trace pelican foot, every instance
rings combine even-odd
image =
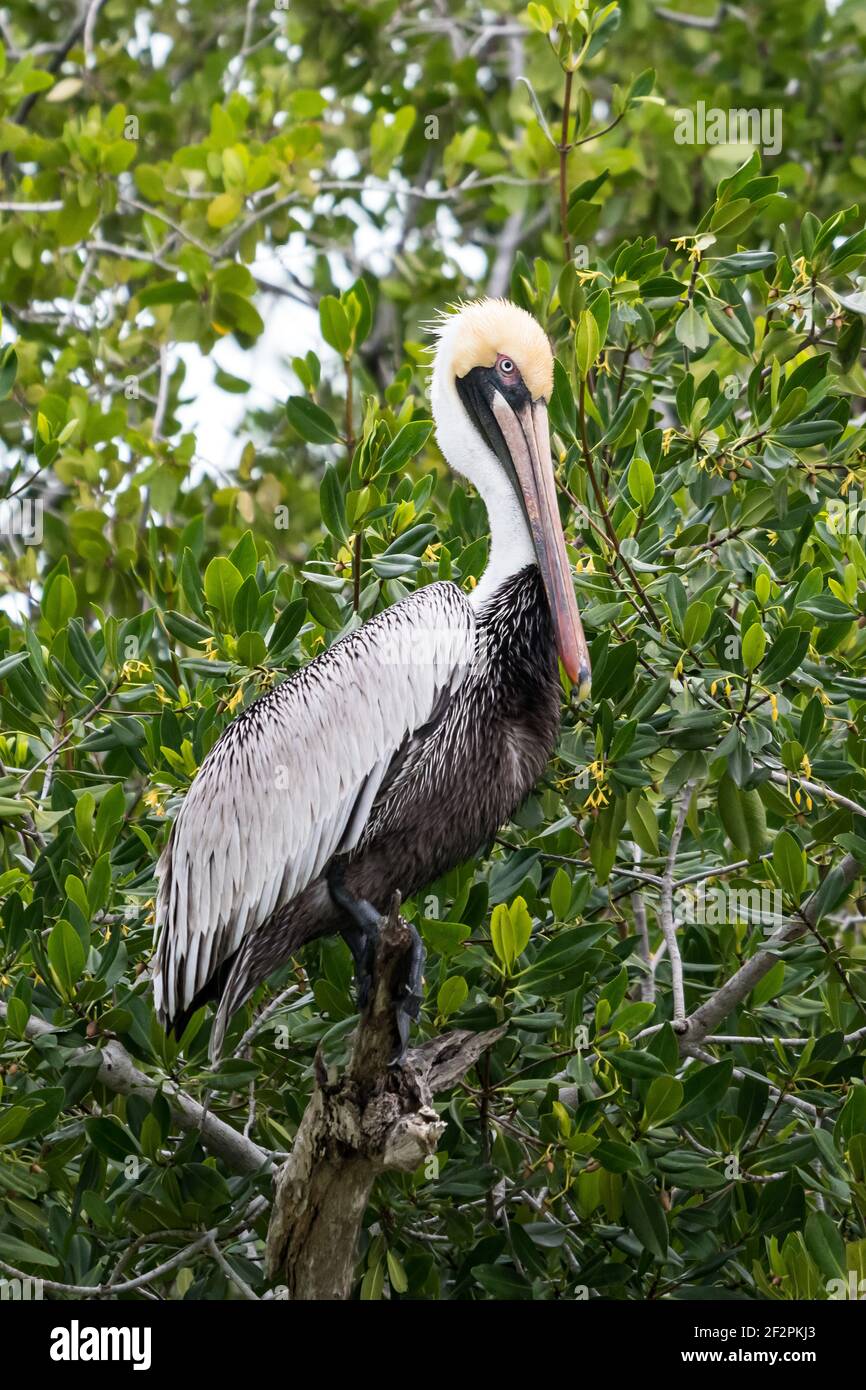
[[[405,1056],[412,1022],[417,1021],[424,995],[424,969],[426,954],[420,935],[412,923],[406,923],[412,936],[412,944],[409,957],[409,969],[406,981],[396,1002],[395,1015],[400,1044],[400,1050],[391,1063],[392,1067],[400,1066]]]
[[[345,887],[342,866],[335,866],[328,877],[329,890],[333,899],[350,920],[340,928],[340,933],[349,948],[355,965],[356,999],[359,1010],[363,1010],[369,1001],[373,982],[373,968],[378,937],[380,914],[367,900],[354,898]]]

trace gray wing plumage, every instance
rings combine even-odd
[[[181,1014],[244,940],[318,876],[335,853],[349,852],[361,836],[371,807],[395,757],[413,732],[426,724],[446,693],[460,686],[474,657],[475,619],[471,605],[455,585],[436,582],[375,617],[309,663],[293,677],[245,710],[225,731],[204,760],[189,789],[157,867],[159,882],[156,907],[158,941],[154,974],[155,1007],[164,1023]]]

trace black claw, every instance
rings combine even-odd
[[[400,1043],[399,1052],[392,1061],[391,1066],[396,1067],[402,1063],[407,1050],[411,1024],[418,1019],[423,998],[423,975],[426,953],[421,939],[417,931],[411,924],[407,924],[412,935],[412,943],[410,955],[408,975],[395,1011],[396,1024]]]
[[[363,1011],[369,1002],[374,980],[374,966],[381,913],[367,900],[354,898],[345,886],[343,864],[334,864],[328,874],[327,883],[333,900],[343,910],[348,920],[339,930],[350,950],[355,964],[356,997],[359,1010]],[[422,941],[416,929],[407,923],[412,936],[407,975],[395,1007],[395,1018],[401,1048],[390,1065],[400,1066],[406,1054],[412,1022],[418,1019],[424,995],[423,976],[426,954]]]
[[[328,876],[328,885],[332,898],[345,913],[350,921],[341,928],[341,934],[349,948],[355,964],[356,988],[356,998],[359,1010],[366,1008],[370,998],[373,982],[373,970],[379,928],[380,914],[367,900],[354,898],[345,887],[343,865],[334,865]]]

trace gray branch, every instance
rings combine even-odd
[[[671,966],[673,998],[673,1026],[678,1032],[685,1021],[685,1009],[682,961],[677,936],[673,908],[673,896],[677,858],[694,786],[690,781],[683,790],[674,826],[671,833],[665,869],[662,878],[659,912],[659,919]]]
[[[778,928],[729,980],[686,1019],[679,1040],[681,1053],[691,1051],[717,1029],[719,1024],[742,1002],[779,959],[775,949],[799,940],[816,923],[819,897],[816,891],[807,900],[796,916]],[[845,856],[839,868],[840,884],[847,886],[862,873],[862,867],[856,858],[850,854]]]
[[[720,29],[728,11],[731,7],[724,3],[719,5],[716,14],[711,16],[703,16],[675,10],[662,6],[655,6],[655,13],[657,17],[685,28],[691,28],[711,32]]]
[[[433,1152],[445,1127],[432,1104],[433,1093],[454,1084],[505,1031],[502,1027],[480,1035],[456,1031],[409,1052],[401,1065],[391,1065],[399,1045],[395,1021],[395,1003],[404,982],[411,936],[395,898],[387,918],[381,919],[374,969],[375,989],[359,1024],[344,1074],[334,1081],[327,1079],[319,1059],[317,1083],[302,1119],[290,1155],[278,1173],[267,1240],[267,1271],[270,1278],[283,1278],[291,1300],[348,1299],[352,1287],[359,1233],[376,1176],[388,1170],[411,1172]]]
[[[137,1068],[129,1054],[118,1040],[110,1040],[100,1049],[101,1061],[95,1080],[115,1094],[129,1095],[136,1094],[151,1102],[158,1092],[164,1095],[170,1104],[175,1122],[181,1131],[197,1133],[205,1147],[235,1173],[255,1173],[271,1166],[271,1159],[267,1152],[217,1117],[209,1113],[187,1094],[168,1081],[159,1085]],[[33,1040],[60,1032],[44,1019],[31,1015],[26,1027],[26,1036]],[[0,1000],[0,1021],[7,1018],[7,1006]]]

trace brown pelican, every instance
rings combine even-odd
[[[192,1012],[210,999],[219,1000],[210,1053],[218,1057],[228,1021],[255,988],[303,945],[321,935],[341,933],[355,956],[360,1006],[367,997],[376,924],[397,890],[404,899],[483,849],[536,784],[553,751],[561,718],[557,655],[581,698],[588,694],[591,666],[574,594],[555,490],[546,407],[552,388],[553,357],[546,335],[530,314],[503,300],[483,300],[444,317],[439,326],[431,393],[437,438],[450,467],[474,484],[487,507],[491,539],[488,565],[477,587],[467,595],[451,582],[433,582],[366,622],[238,715],[206,756],[184,800],[158,867],[155,1003],[161,1021],[179,1036]],[[405,995],[397,1004],[402,1045],[420,1005],[423,950],[417,940]]]

